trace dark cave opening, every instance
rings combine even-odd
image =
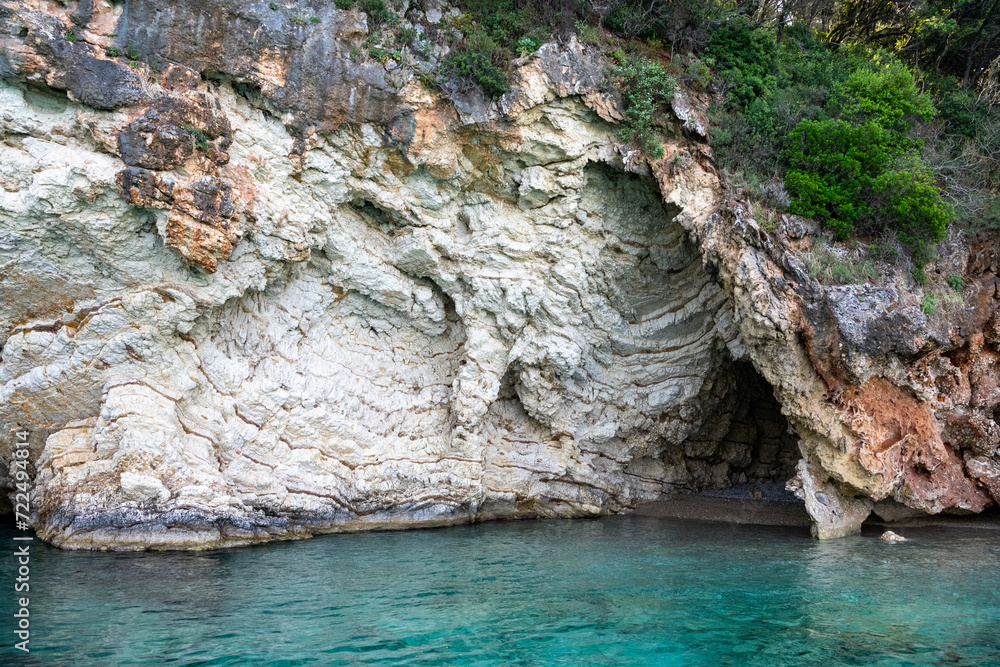
[[[732,369],[727,384],[728,396],[719,402],[716,417],[709,419],[698,434],[691,437],[685,447],[685,464],[690,474],[692,490],[706,492],[734,489],[738,495],[756,498],[792,499],[784,489],[785,482],[794,476],[800,454],[797,436],[785,417],[769,383],[747,362],[740,362]]]
[[[751,448],[750,462],[742,470],[749,482],[767,482],[783,484],[795,474],[795,468],[800,458],[797,436],[785,417],[769,383],[748,363],[744,363],[738,368],[734,403],[735,411],[729,430],[722,442]]]

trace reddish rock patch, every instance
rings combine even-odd
[[[992,503],[990,496],[965,475],[964,463],[952,447],[944,443],[931,407],[908,392],[881,378],[873,378],[860,387],[848,387],[842,395],[842,405],[850,424],[858,436],[857,459],[866,469],[882,478],[884,487],[892,492],[896,500],[937,514],[946,508],[979,512]]]

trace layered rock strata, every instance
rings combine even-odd
[[[583,516],[621,511],[677,492],[792,477],[823,538],[855,531],[869,511],[982,511],[1000,489],[994,318],[991,247],[960,268],[979,277],[968,297],[976,307],[959,317],[922,318],[898,287],[823,287],[803,269],[793,229],[764,233],[738,200],[725,200],[706,139],[705,100],[683,89],[676,98],[663,160],[650,162],[614,136],[621,100],[603,86],[604,59],[575,41],[549,44],[518,62],[512,90],[491,104],[474,94],[428,90],[409,67],[374,62],[352,52],[369,34],[363,13],[309,5],[319,23],[301,27],[264,3],[49,3],[0,2],[0,184],[0,418],[6,452],[14,425],[32,434],[34,525],[43,538],[65,548],[211,548],[341,530],[437,525],[494,518]],[[407,19],[425,26],[441,14],[412,8]],[[141,48],[142,61],[110,56]]]

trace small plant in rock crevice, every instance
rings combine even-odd
[[[940,303],[940,298],[929,293],[924,295],[924,296],[921,308],[925,315],[933,315],[937,310]]]
[[[209,141],[203,129],[190,125],[186,125],[182,128],[194,137],[195,141],[197,147],[204,152],[210,152],[213,150],[213,146]]]

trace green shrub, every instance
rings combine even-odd
[[[335,0],[334,4],[336,9],[343,10],[351,10],[354,6],[354,0]]]
[[[466,5],[479,30],[486,37],[498,47],[514,50],[521,37],[531,34],[538,26],[534,23],[530,5],[526,3],[520,3],[515,0],[467,0]]]
[[[963,291],[965,285],[963,280],[961,276],[953,274],[947,276],[947,281],[949,285],[954,291],[959,292]]]
[[[900,171],[889,171],[878,176],[871,187],[876,197],[882,200],[880,208],[875,210],[875,220],[883,223],[896,232],[900,241],[910,244],[916,249],[922,249],[926,243],[939,241],[945,238],[947,225],[954,216],[953,208],[943,201],[939,191],[926,172]]]
[[[603,18],[603,25],[611,31],[628,39],[655,34],[655,22],[650,20],[650,14],[645,6],[631,0],[626,0],[612,3],[614,7]]]
[[[714,30],[704,52],[704,56],[712,58],[721,71],[737,69],[745,76],[759,78],[763,78],[772,73],[778,53],[777,44],[773,35],[766,31],[754,29],[743,21],[734,21],[723,25]]]
[[[108,57],[115,58],[120,57],[121,53],[120,49],[112,45],[105,48],[105,52]]]
[[[790,197],[790,210],[797,214],[816,217],[833,230],[838,238],[845,239],[859,226],[867,231],[889,229],[915,250],[915,261],[919,262],[927,243],[944,239],[947,224],[954,216],[954,209],[943,200],[928,165],[916,152],[922,143],[911,138],[908,134],[916,120],[927,120],[936,113],[930,97],[918,91],[912,75],[902,64],[886,56],[877,55],[875,59],[861,63],[833,91],[833,100],[826,106],[839,112],[840,119],[802,120],[787,136],[785,185]]]
[[[843,115],[858,122],[875,122],[885,128],[901,132],[907,131],[916,119],[928,120],[937,113],[929,96],[918,91],[912,74],[900,61],[892,59],[887,62],[867,62],[852,72],[843,85],[843,94],[846,98],[843,109]]]
[[[540,40],[530,36],[525,36],[520,39],[517,44],[519,53],[522,57],[534,52],[541,46]]]
[[[488,55],[478,51],[458,51],[449,55],[442,64],[444,74],[452,78],[471,80],[477,82],[487,94],[493,96],[500,96],[509,89],[510,85],[505,73],[491,61]]]
[[[75,44],[78,40],[78,38],[74,31],[67,31],[64,35],[65,39]]]
[[[368,52],[371,57],[375,59],[383,62],[390,59],[398,61],[402,60],[402,52],[399,50],[386,48],[375,45],[368,45]]]
[[[590,25],[584,20],[577,20],[574,24],[579,36],[580,41],[586,44],[595,45],[600,43],[600,35],[596,27]]]
[[[276,10],[280,7],[279,6],[276,2],[270,2],[268,7],[272,10]]]
[[[713,77],[712,71],[709,62],[696,58],[692,58],[687,68],[687,73],[692,81],[693,87],[699,90],[705,90]]]
[[[861,196],[888,165],[890,156],[886,146],[887,134],[880,126],[872,124],[855,127],[842,120],[802,121],[789,135],[785,153],[789,166],[785,179],[785,186],[791,198],[790,211],[797,214],[817,218],[833,230],[839,239],[845,239],[853,232],[858,219],[870,216],[871,209]]]
[[[626,122],[618,132],[619,138],[626,141],[635,141],[648,154],[655,158],[663,158],[663,148],[658,138],[655,126],[655,114],[660,103],[668,101],[672,96],[676,86],[676,82],[661,65],[648,58],[634,56],[626,58],[625,62],[613,66],[610,73],[612,81],[621,92],[625,107]]]
[[[433,52],[433,42],[429,39],[423,39],[418,41],[413,48],[415,53],[420,56],[426,58],[430,57]]]
[[[399,21],[399,17],[389,9],[383,0],[360,0],[359,7],[368,16],[368,22],[371,27],[375,27],[383,25],[396,25]]]
[[[885,227],[896,232],[900,240],[918,247],[944,238],[946,225],[953,215],[951,208],[944,202],[928,173],[913,166],[913,155],[906,161],[898,153],[899,138],[874,121],[855,127],[843,120],[803,121],[789,134],[786,155],[789,166],[785,179],[786,188],[791,198],[790,209],[793,213],[817,218],[833,230],[839,239],[846,239],[859,224],[870,231]],[[904,169],[896,169],[893,165],[902,165]]]
[[[877,240],[868,246],[868,250],[875,259],[890,261],[896,260],[899,254],[897,248],[890,242],[887,239],[883,238]]]

